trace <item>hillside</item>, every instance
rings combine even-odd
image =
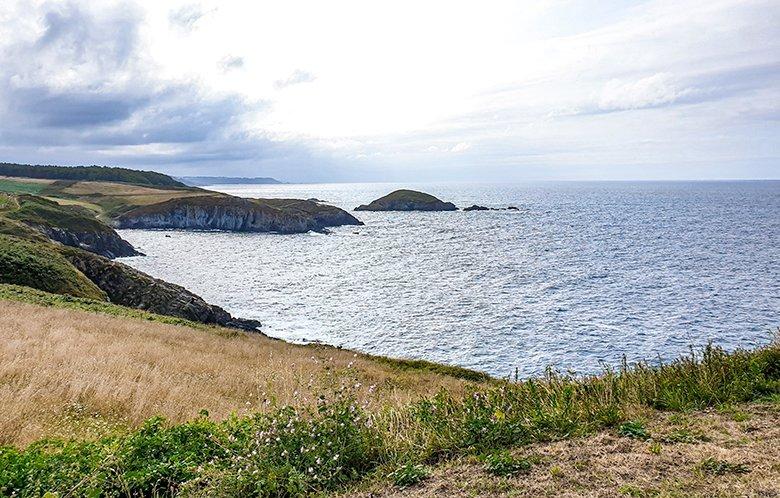
[[[0,391],[0,437],[7,447],[0,447],[0,495],[39,496],[51,491],[72,496],[112,495],[157,496],[295,496],[337,492],[350,497],[389,496],[658,496],[773,496],[780,492],[777,444],[780,403],[780,347],[775,344],[759,350],[727,353],[715,348],[661,367],[638,366],[580,379],[556,374],[519,382],[497,381],[469,382],[474,372],[372,357],[324,346],[298,346],[235,330],[163,323],[164,318],[99,303],[92,309],[87,301],[0,287],[0,350],[0,378],[9,380]]]
[[[0,176],[19,177],[60,180],[83,181],[100,181],[119,182],[137,185],[149,186],[182,187],[185,185],[167,175],[151,171],[144,171],[125,168],[98,166],[69,166],[35,165],[8,163],[0,163]]]
[[[465,385],[459,378],[429,370],[426,363],[410,368],[403,362],[380,360],[327,346],[297,346],[256,334],[247,334],[231,329],[209,327],[105,303],[62,297],[12,286],[0,286],[0,379],[15,379],[0,389],[0,444],[24,445],[43,437],[100,435],[100,431],[137,427],[150,417],[161,416],[179,424],[194,418],[205,408],[215,420],[224,420],[234,412],[240,415],[272,410],[287,404],[300,405],[316,401],[318,394],[347,383],[362,385],[355,390],[362,401],[372,405],[400,406],[423,395],[431,395],[443,387],[460,393]]]

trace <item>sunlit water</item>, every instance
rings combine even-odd
[[[336,228],[329,234],[276,235],[206,232],[122,230],[120,234],[148,255],[122,260],[154,276],[180,284],[238,316],[262,320],[266,334],[294,341],[316,341],[389,356],[426,359],[483,370],[498,376],[536,374],[548,366],[585,373],[600,370],[600,363],[617,364],[625,354],[629,361],[669,359],[712,341],[729,349],[765,344],[780,325],[780,182],[618,183],[545,183],[502,185],[439,184],[403,185],[429,192],[458,205],[517,206],[521,211],[417,213],[355,213],[366,226]],[[217,186],[211,188],[240,196],[318,198],[349,210],[402,186],[388,184],[327,184],[317,185]]]

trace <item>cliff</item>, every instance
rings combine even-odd
[[[95,214],[77,206],[66,206],[40,197],[29,195],[19,195],[16,199],[19,208],[5,215],[10,219],[20,222],[54,240],[68,246],[77,247],[110,258],[139,255],[132,245],[120,237],[112,228],[95,218]]]
[[[167,201],[133,209],[116,218],[114,222],[117,228],[224,230],[228,231],[251,232],[302,233],[309,231],[325,231],[327,227],[346,225],[362,225],[360,221],[345,211],[336,207],[303,200],[289,199],[248,199],[219,195],[171,199]]]
[[[411,190],[397,190],[366,205],[361,205],[354,209],[357,211],[453,211],[458,210],[456,206],[449,202],[445,202],[429,194]]]
[[[235,318],[222,308],[206,303],[202,298],[180,286],[151,277],[126,265],[82,250],[71,248],[63,248],[61,252],[68,261],[106,294],[112,303],[143,310],[158,314],[177,317],[192,321],[257,331],[260,326],[258,321]]]

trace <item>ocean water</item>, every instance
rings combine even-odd
[[[120,234],[148,255],[121,260],[151,275],[182,285],[237,316],[260,319],[268,335],[298,342],[317,341],[376,354],[430,360],[477,369],[499,376],[538,374],[548,367],[588,374],[623,360],[669,360],[711,341],[726,348],[751,347],[767,343],[780,326],[780,182],[568,182],[513,184],[402,184],[221,185],[209,188],[241,196],[317,198],[349,210],[401,187],[420,189],[463,207],[476,203],[492,207],[517,206],[519,211],[415,213],[354,213],[366,226],[336,228],[329,234],[276,235],[209,232],[122,230]]]

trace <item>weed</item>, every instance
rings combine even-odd
[[[527,459],[521,458],[517,458],[507,451],[501,451],[488,455],[485,459],[485,470],[489,473],[493,475],[505,477],[528,471],[532,467],[532,463]]]
[[[650,436],[646,428],[642,422],[634,420],[627,421],[620,425],[617,432],[622,436],[634,439],[645,440],[649,439]]]
[[[708,457],[701,462],[697,467],[698,470],[704,474],[711,475],[722,475],[731,473],[736,474],[740,474],[749,473],[751,470],[746,464],[736,464],[721,460],[716,459],[712,457]]]
[[[404,488],[413,486],[428,478],[429,474],[428,470],[422,465],[417,465],[409,463],[400,467],[388,475],[397,487]]]

